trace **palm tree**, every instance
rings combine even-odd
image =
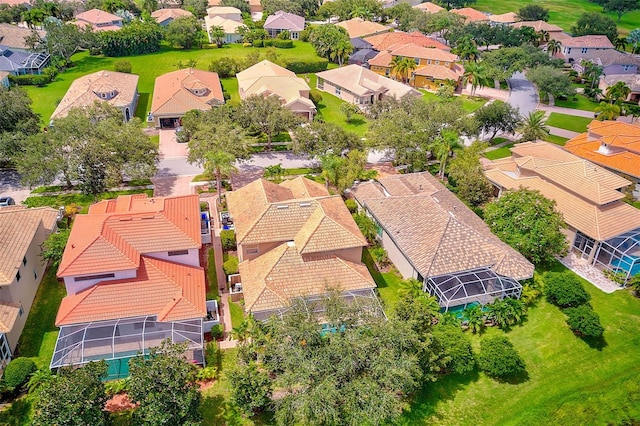
[[[529,305],[535,301],[540,295],[540,290],[529,284],[523,285],[520,301],[521,300],[526,304],[524,305]]]
[[[353,18],[360,18],[364,20],[370,20],[374,17],[373,16],[372,12],[370,10],[363,6],[358,6],[360,7],[357,7],[351,12],[350,17]]]
[[[410,278],[405,280],[400,283],[401,291],[402,294],[411,296],[413,298],[417,298],[425,294],[423,290],[423,284],[418,280],[414,278]]]
[[[414,60],[410,58],[404,58],[399,56],[395,56],[391,62],[391,70],[395,75],[400,77],[403,83],[407,82],[409,78],[409,74],[414,70],[415,70],[417,66]]]
[[[469,37],[465,36],[458,41],[455,48],[452,49],[451,52],[459,56],[463,60],[477,61],[479,54],[475,41]]]
[[[337,62],[339,66],[342,66],[344,62],[349,56],[353,51],[353,45],[347,40],[340,40],[334,47],[330,54],[330,59]]]
[[[585,77],[591,81],[590,89],[593,89],[595,85],[603,71],[603,67],[598,65],[591,61],[587,60],[582,63],[584,68],[583,71],[583,77]]]
[[[464,66],[465,70],[463,77],[465,85],[470,83],[472,87],[471,96],[474,96],[477,88],[480,87],[480,88],[484,87],[488,84],[489,80],[488,73],[486,66],[480,63],[472,62],[466,62]]]
[[[550,38],[550,35],[548,31],[544,30],[541,30],[539,34],[541,43],[542,42],[545,43],[549,42]]]
[[[265,170],[263,175],[266,179],[274,181],[275,183],[279,183],[282,181],[282,177],[286,174],[286,170],[283,168],[281,163],[265,167]]]
[[[223,27],[218,25],[215,25],[210,28],[209,33],[211,40],[215,42],[218,48],[221,48],[223,44],[226,35]]]
[[[628,97],[632,90],[622,81],[618,81],[613,85],[607,88],[606,93],[606,100],[607,98],[611,104],[618,101],[624,100]]]
[[[614,46],[616,50],[626,51],[626,48],[628,44],[627,39],[624,37],[617,37],[613,42]]]
[[[439,174],[440,178],[444,180],[445,171],[448,158],[453,156],[454,151],[463,148],[459,141],[459,136],[455,131],[449,130],[443,130],[440,136],[433,141],[430,148],[440,163]]]
[[[522,135],[520,141],[534,141],[544,139],[549,136],[549,129],[546,125],[546,121],[544,118],[545,113],[542,111],[534,111],[529,113],[527,117],[524,117],[522,122],[517,131]]]
[[[507,320],[509,325],[521,323],[527,313],[526,305],[523,300],[512,298],[507,298],[502,301],[506,309],[507,316]]]
[[[620,116],[620,106],[610,103],[604,102],[606,101],[601,101],[599,105],[595,108],[594,113],[597,118],[602,121],[607,120],[614,120]]]
[[[551,55],[549,56],[553,56],[557,53],[560,52],[562,46],[560,42],[558,40],[552,39],[547,43],[547,52]]]
[[[440,323],[444,325],[451,325],[460,326],[461,320],[456,314],[450,311],[448,311],[440,315]]]
[[[494,302],[485,306],[487,310],[487,315],[488,319],[492,320],[498,327],[503,328],[509,325],[508,316],[508,310],[506,304],[502,300],[496,299]]]
[[[481,332],[485,326],[485,322],[484,313],[480,305],[475,305],[466,307],[463,312],[463,316],[468,326],[472,331],[474,333]]]

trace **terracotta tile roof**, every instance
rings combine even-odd
[[[390,64],[393,58],[390,52],[389,52],[385,50],[379,53],[373,58],[368,61],[369,65],[372,66],[389,67]]]
[[[550,33],[557,32],[561,32],[564,30],[560,27],[541,20],[536,21],[525,21],[517,22],[512,25],[513,28],[529,27],[533,28],[537,32],[546,31]]]
[[[413,265],[424,277],[435,276],[484,267],[489,267],[500,275],[509,276],[519,280],[531,277],[533,272],[533,266],[519,253],[493,235],[485,223],[432,176],[426,172],[386,177],[376,182],[367,182],[357,185],[352,191],[357,200],[367,208]]]
[[[149,253],[201,248],[199,206],[198,195],[148,198],[143,194],[136,196],[121,196],[114,200],[102,201],[91,206],[87,215],[77,215],[58,272],[59,277],[134,269],[140,265],[140,256]]]
[[[416,58],[431,60],[450,62],[455,62],[458,58],[458,56],[447,51],[435,48],[420,47],[414,44],[406,44],[408,45],[396,46],[391,46],[390,48],[392,56],[398,56]]]
[[[611,191],[629,185],[629,181],[564,151],[556,158],[571,158],[571,161],[566,161],[550,159],[555,151],[562,149],[554,145],[550,148],[543,142],[532,143],[520,144],[525,146],[520,151],[526,151],[532,155],[528,158],[515,155],[509,158],[494,162],[487,166],[486,175],[490,180],[502,188],[515,189],[522,187],[540,191],[542,195],[556,202],[557,211],[561,212],[567,224],[592,238],[602,241],[636,228],[640,227],[640,210],[620,201],[620,197],[611,195]],[[541,159],[539,168],[532,164]],[[525,168],[517,166],[527,161]],[[602,205],[597,203],[612,200]],[[538,158],[532,158],[537,151]],[[520,145],[516,145],[512,150],[517,149]],[[554,173],[548,173],[552,168]]]
[[[275,13],[267,17],[264,23],[264,29],[285,29],[291,31],[300,31],[304,30],[305,26],[305,19],[304,17],[282,11],[278,11]]]
[[[66,296],[61,303],[56,319],[56,326],[150,315],[156,315],[158,321],[166,322],[206,317],[205,282],[203,268],[185,265],[142,255],[136,278],[101,282],[78,293]]]
[[[576,37],[572,37],[561,40],[562,45],[566,47],[577,48],[607,48],[614,49],[613,45],[606,35],[586,35],[584,36]]]
[[[406,96],[421,96],[420,92],[414,89],[409,86],[380,75],[370,70],[358,65],[353,64],[342,67],[316,73],[316,76],[360,96],[365,96],[383,91],[386,96],[393,97],[400,99]]]
[[[151,110],[151,114],[170,115],[182,115],[190,110],[196,109],[204,111],[209,110],[212,106],[225,104],[220,81],[217,73],[200,70],[192,68],[188,68],[164,74],[156,78],[154,88]]]
[[[509,12],[502,14],[490,15],[489,17],[489,21],[496,23],[508,24],[517,22],[519,19],[518,14],[514,12]]]
[[[468,7],[464,8],[458,9],[451,9],[450,12],[455,13],[462,16],[466,18],[466,22],[475,22],[488,21],[489,17],[485,14],[475,9]]]
[[[450,47],[417,31],[409,33],[398,31],[380,34],[367,37],[364,40],[372,44],[374,49],[380,51],[386,50],[392,46],[408,44],[413,44],[420,47],[436,48],[444,50],[450,50]]]
[[[418,69],[414,71],[415,75],[427,76],[439,80],[457,80],[462,77],[464,73],[464,69],[460,66],[456,66],[452,69],[445,66],[439,65],[428,65]]]
[[[181,17],[192,17],[193,15],[192,13],[186,10],[175,8],[168,8],[164,9],[160,9],[155,11],[151,13],[151,17],[153,17],[157,22],[161,24],[169,19],[175,19]]]
[[[375,284],[364,264],[351,262],[332,254],[323,255],[305,256],[298,252],[296,244],[290,242],[284,243],[255,259],[239,263],[239,269],[242,280],[245,303],[245,311],[250,312],[256,312],[272,310],[288,306],[292,298],[314,295],[325,294],[328,288],[337,287],[342,291],[370,289],[375,288]]]
[[[428,13],[436,13],[445,10],[444,8],[434,3],[430,2],[426,2],[414,6],[412,7],[421,10]]]
[[[4,302],[0,301],[0,333],[7,333],[11,332],[20,313],[20,303],[14,303]]]
[[[7,23],[0,23],[0,45],[18,49],[29,49],[29,46],[25,42],[25,38],[31,34],[32,30],[30,29]],[[46,32],[41,30],[36,30],[40,37],[44,38],[46,36]],[[28,1],[24,3],[28,3]]]
[[[621,65],[633,65],[640,66],[640,57],[638,56],[612,49],[607,49],[605,50],[600,50],[590,51],[580,55],[582,56],[576,60],[580,63],[586,60],[588,60],[600,66],[606,67],[614,64]]]
[[[103,70],[80,77],[74,80],[53,113],[51,119],[65,117],[71,108],[86,107],[91,105],[96,101],[105,102],[115,107],[124,107],[134,103],[137,96],[138,75]],[[116,95],[109,99],[105,99],[101,97],[101,93],[108,93],[113,91]]]
[[[368,36],[391,31],[391,28],[378,23],[364,20],[361,18],[355,18],[348,20],[336,23],[336,25],[345,29],[347,32],[350,38],[361,37],[366,37]]]
[[[10,285],[13,281],[29,248],[33,243],[34,238],[41,225],[48,235],[56,226],[57,210],[48,207],[34,208],[27,208],[23,205],[0,207],[0,285]],[[36,243],[42,244],[42,241]]]
[[[72,22],[74,24],[81,27],[88,25],[92,27],[96,31],[100,31],[117,30],[121,29],[123,19],[116,15],[97,9],[92,9],[76,15],[76,21]]]
[[[212,7],[207,9],[207,14],[211,17],[213,17],[219,15],[230,15],[241,14],[241,10],[237,8],[233,7],[225,6],[215,6],[217,7]]]

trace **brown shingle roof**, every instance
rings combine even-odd
[[[56,108],[50,119],[65,117],[71,108],[86,107],[91,105],[96,101],[106,102],[115,107],[124,107],[131,104],[136,100],[139,75],[103,70],[80,77],[73,81],[70,86],[65,95]],[[100,93],[107,93],[113,90],[116,95],[109,99],[105,99],[101,97]]]
[[[355,18],[348,20],[336,23],[336,25],[345,29],[347,32],[350,38],[363,37],[391,31],[391,28],[378,23],[364,20],[361,18]]]
[[[31,34],[32,30],[15,25],[6,23],[0,23],[0,45],[6,46],[19,49],[28,49],[29,47],[25,42],[25,38]],[[44,38],[46,36],[46,32],[41,30],[36,30],[40,37]]]
[[[224,104],[224,98],[220,81],[217,73],[200,70],[192,68],[188,68],[164,74],[156,78],[154,88],[151,110],[151,114],[172,115],[182,115],[188,111],[195,109],[205,111],[216,105]]]
[[[450,50],[450,47],[417,31],[409,33],[398,31],[380,34],[367,37],[364,39],[371,44],[375,50],[382,51],[387,49],[392,46],[407,44],[413,44],[417,46],[435,48],[446,50]]]
[[[371,289],[375,288],[375,284],[364,264],[351,262],[333,254],[305,256],[299,252],[294,242],[284,243],[255,259],[240,263],[239,269],[242,280],[246,311],[256,312],[265,311],[286,307],[292,298],[314,295],[325,294],[329,288],[337,287],[342,291]]]
[[[575,37],[571,37],[560,40],[562,45],[566,47],[577,48],[608,48],[613,49],[614,47],[608,37],[604,35],[584,35],[586,36]]]
[[[425,277],[434,276],[485,267],[489,267],[497,273],[517,279],[530,278],[533,272],[533,266],[519,253],[493,235],[486,224],[434,178],[429,173],[415,173],[405,175],[391,176],[375,182],[362,183],[355,187],[352,192],[358,201],[366,206],[418,272]]]
[[[475,9],[468,7],[464,8],[458,9],[451,9],[450,11],[459,15],[464,16],[467,22],[477,22],[488,21],[489,17],[485,14]]]
[[[18,206],[9,206],[0,208],[0,285],[8,285],[12,283],[27,251],[33,243],[33,239],[40,226],[44,228],[46,233],[50,233],[56,226],[57,210],[48,207],[34,208],[27,208],[23,205]]]

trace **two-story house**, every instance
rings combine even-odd
[[[585,36],[575,37],[567,37],[560,40],[561,46],[561,52],[567,63],[572,63],[586,54],[591,54],[594,52],[614,49],[613,45],[606,35],[586,35]]]

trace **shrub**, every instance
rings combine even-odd
[[[227,78],[235,76],[235,75],[238,70],[239,65],[237,60],[233,58],[229,57],[222,57],[216,60],[212,60],[208,68],[209,72],[216,72],[220,78]]]
[[[17,76],[13,75],[9,75],[9,79],[10,83],[21,86],[32,85],[36,86],[41,87],[45,85],[51,81],[50,76],[43,74],[30,74],[28,75],[19,75]]]
[[[277,35],[276,39],[281,40],[290,40],[291,38],[290,32],[287,30],[283,30],[282,32]]]
[[[236,249],[236,241],[235,232],[231,230],[222,230],[220,233],[221,242],[222,244],[223,250],[227,251]]]
[[[562,308],[575,307],[584,304],[590,300],[590,296],[585,290],[577,276],[569,272],[549,272],[544,275],[545,287],[545,294],[548,301],[553,304]]]
[[[357,203],[352,199],[347,199],[346,201],[345,199],[345,204],[351,214],[357,213],[358,209]]]
[[[132,69],[132,66],[130,62],[126,60],[119,60],[114,63],[114,68],[116,72],[129,73],[131,73]]]
[[[128,390],[129,382],[128,378],[124,378],[126,379],[113,380],[105,383],[105,391],[108,396],[111,396],[123,393]]]
[[[490,376],[497,378],[506,378],[514,376],[524,372],[526,367],[524,362],[515,349],[510,341],[505,336],[495,336],[482,339],[480,347],[480,352],[477,358],[479,367]]]
[[[273,41],[273,46],[277,48],[287,49],[293,47],[293,41],[289,40],[284,40],[276,39],[274,40]]]
[[[326,70],[329,62],[328,59],[320,58],[312,60],[299,60],[287,61],[286,68],[293,72],[297,74],[308,73],[314,73],[324,71]]]
[[[254,39],[252,43],[253,47],[264,47],[264,40],[260,39],[256,39],[255,41]]]
[[[265,39],[263,42],[263,46],[266,47],[270,47],[274,46],[274,40],[272,39]]]
[[[383,268],[389,266],[390,262],[387,251],[381,247],[376,247],[370,250],[371,255],[374,261],[379,267]]]
[[[311,89],[309,95],[309,97],[316,107],[317,107],[320,102],[322,102],[323,98],[321,93],[319,90],[315,89]]]
[[[216,378],[218,374],[218,370],[217,366],[209,366],[202,368],[198,369],[196,376],[196,380],[203,381],[212,380]]]
[[[216,340],[223,337],[224,333],[224,329],[223,329],[222,325],[218,324],[213,326],[210,332],[212,338]]]
[[[35,364],[30,358],[19,357],[10,361],[4,371],[2,378],[3,383],[9,391],[19,390],[26,384],[31,374],[35,372],[37,368]]]
[[[239,262],[238,257],[234,256],[229,256],[228,260],[223,263],[223,269],[226,275],[230,275],[239,273],[238,272],[238,264]]]
[[[445,372],[453,372],[458,374],[462,374],[473,371],[476,363],[471,344],[469,339],[462,330],[459,325],[439,325],[433,328],[433,337],[437,346],[449,359],[444,365]]]
[[[574,333],[580,336],[593,338],[597,338],[603,335],[604,330],[600,322],[599,316],[589,305],[585,304],[580,306],[565,309],[563,312],[567,315],[567,323]]]
[[[308,42],[309,40],[309,32],[308,30],[304,30],[299,33],[299,40],[303,42]]]
[[[247,47],[251,47],[253,46],[252,43],[250,43],[246,42],[241,45],[246,48]]]

